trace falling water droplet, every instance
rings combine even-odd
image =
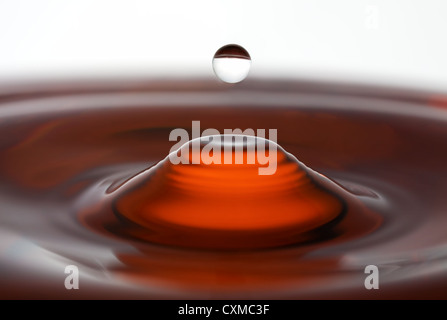
[[[246,78],[249,72],[251,64],[251,58],[248,52],[242,47],[238,45],[234,44],[230,44],[224,46],[217,50],[213,58],[213,69],[217,77],[221,80],[227,83],[236,83],[240,82]]]

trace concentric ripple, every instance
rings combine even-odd
[[[399,92],[298,83],[245,82],[236,88],[203,82],[81,86],[9,89],[0,96],[0,200],[2,204],[0,262],[2,273],[0,297],[17,298],[74,297],[62,286],[65,265],[74,264],[80,267],[82,286],[76,297],[91,298],[415,298],[445,297],[447,237],[444,229],[447,222],[445,195],[447,188],[447,113],[443,96],[405,91]],[[249,128],[278,129],[278,175],[262,177],[251,173],[258,167],[178,166],[165,161],[173,142],[167,138],[174,128],[190,129],[193,120],[200,120],[202,128]],[[364,267],[370,264],[378,265],[380,272],[380,290],[364,290]],[[212,179],[195,179],[202,174]],[[316,199],[306,203],[296,199]]]

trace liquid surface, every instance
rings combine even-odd
[[[344,213],[346,205],[340,189],[312,173],[275,143],[266,139],[240,135],[220,135],[194,139],[186,143],[155,166],[127,182],[117,193],[112,208],[116,214],[124,217],[141,227],[134,231],[137,237],[153,242],[183,247],[216,249],[246,249],[267,248],[307,241],[325,234],[328,230],[314,231],[333,222]],[[269,167],[276,167],[267,175],[262,175],[266,156],[270,159]],[[213,158],[207,158],[211,153]]]
[[[76,85],[4,89],[0,97],[0,195],[2,206],[0,217],[0,264],[2,272],[0,294],[2,298],[384,298],[446,298],[447,278],[446,266],[447,184],[447,98],[434,94],[294,82],[247,82],[232,88],[205,82]],[[294,166],[293,174],[273,175],[268,178],[297,177],[265,188],[257,183],[254,191],[273,195],[265,200],[270,205],[258,206],[260,200],[232,206],[238,194],[246,194],[246,187],[224,188],[214,179],[214,189],[203,188],[205,180],[195,179],[197,167],[184,166],[173,176],[165,173],[175,167],[164,161],[174,143],[168,136],[173,129],[182,128],[190,132],[192,121],[200,120],[201,129],[214,128],[221,131],[232,128],[277,129],[278,160]],[[312,235],[302,240],[296,213],[303,203],[283,200],[294,181],[307,181],[312,188],[306,190],[306,200],[315,191],[318,197],[326,197],[330,214],[310,229]],[[227,190],[231,196],[213,195],[223,203],[214,212],[222,220],[193,218],[196,212],[204,212],[216,202],[200,201],[200,194],[187,192],[202,187],[209,200],[213,190]],[[366,290],[364,268],[372,263],[380,269],[380,290]],[[77,265],[80,272],[80,290],[65,290],[66,265]],[[264,214],[263,218],[250,223],[224,222],[225,213],[239,210],[249,215]],[[242,238],[248,233],[256,240],[244,246],[227,235],[238,227]],[[138,220],[143,207],[151,218],[162,217],[161,229],[148,232],[155,225],[152,220]],[[192,232],[197,228],[213,230],[212,241],[202,246],[207,235]],[[204,167],[206,173],[221,175],[218,167]],[[175,235],[183,234],[185,241],[171,241],[170,232]],[[232,181],[241,176],[233,172],[225,177]],[[279,234],[287,234],[287,241],[277,240]],[[169,194],[156,194],[166,185]],[[292,226],[289,233],[279,232],[285,226]],[[176,188],[179,176],[186,182]],[[160,176],[158,183],[146,178]],[[311,210],[313,218],[322,216]],[[223,230],[223,234],[215,235],[216,229]]]

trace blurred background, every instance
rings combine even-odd
[[[76,78],[167,78],[214,77],[211,62],[214,52],[223,45],[230,43],[240,44],[248,50],[252,58],[252,66],[249,77],[272,78],[305,78],[429,88],[439,90],[447,90],[447,18],[447,0],[351,0],[251,1],[217,0],[160,1],[138,0],[0,0],[0,82],[9,82],[41,79]]]

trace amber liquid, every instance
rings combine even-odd
[[[447,206],[445,195],[447,188],[447,98],[442,95],[410,91],[296,82],[246,82],[232,86],[206,81],[188,82],[153,82],[133,84],[70,84],[54,86],[6,88],[0,96],[0,166],[1,228],[0,263],[2,270],[0,298],[286,298],[290,299],[323,298],[446,298],[447,276],[445,269]],[[168,136],[175,127],[191,130],[191,123],[198,120],[202,129],[278,129],[278,145],[284,150],[277,176],[262,180],[246,170],[215,167],[172,167],[164,162],[173,143]],[[64,286],[65,265],[78,265],[81,290],[66,290]],[[366,290],[364,267],[377,264],[380,272],[380,290]]]

